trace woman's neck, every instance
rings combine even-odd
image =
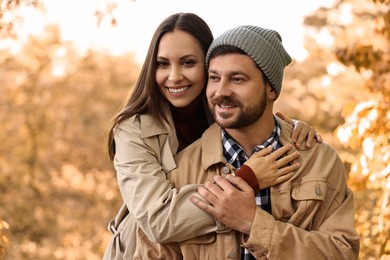
[[[199,95],[198,97],[185,107],[175,107],[171,105],[173,104],[170,105],[173,118],[175,122],[186,122],[191,121],[204,114],[204,108],[202,103],[202,99]]]
[[[187,106],[185,107],[178,108],[171,105],[171,111],[174,122],[175,127],[177,136],[179,143],[179,151],[183,149],[193,142],[200,138],[204,131],[208,128],[208,124],[201,96],[197,98]]]

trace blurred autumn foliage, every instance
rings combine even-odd
[[[303,62],[294,65],[287,76],[287,85],[281,110],[296,113],[298,118],[311,122],[321,132],[325,134],[325,140],[335,145],[344,162],[349,174],[349,185],[355,193],[356,211],[356,224],[361,240],[360,259],[390,259],[390,92],[390,0],[379,1],[363,0],[358,1],[340,0],[332,8],[321,8],[312,15],[305,18],[306,34],[306,48],[311,55]],[[325,133],[332,133],[331,137]],[[300,100],[299,104],[293,101]]]
[[[110,236],[106,228],[108,221],[118,209],[120,202],[114,173],[104,149],[104,134],[111,118],[117,110],[136,78],[139,68],[133,55],[127,55],[116,57],[91,51],[82,55],[78,54],[72,44],[61,40],[57,26],[46,27],[46,33],[38,37],[31,35],[26,43],[15,53],[10,50],[0,50],[0,102],[1,106],[0,121],[1,128],[0,137],[0,256],[7,250],[8,259],[99,259]]]
[[[71,43],[63,40],[57,27],[48,26],[44,35],[33,36],[18,50],[0,49],[0,125],[2,130],[0,136],[0,259],[100,259],[110,236],[106,228],[108,220],[115,215],[121,202],[116,183],[115,174],[104,150],[104,134],[109,122],[136,79],[139,71],[139,66],[132,55],[114,56],[95,51],[79,54]],[[356,211],[356,226],[361,238],[361,250],[359,259],[390,259],[390,16],[390,0],[337,0],[331,8],[321,8],[305,19],[305,47],[310,53],[304,61],[293,63],[287,70],[283,91],[276,109],[291,117],[307,121],[321,133],[325,140],[335,146],[343,160],[349,176],[349,184],[355,193]],[[2,11],[15,8],[24,1],[0,1],[0,22],[3,17]],[[0,23],[0,32],[13,38],[18,36],[12,32],[12,23]],[[41,8],[40,1],[30,1],[37,8]],[[104,13],[96,12],[97,18],[102,19]],[[112,8],[120,8],[114,2]]]

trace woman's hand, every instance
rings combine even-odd
[[[302,121],[290,119],[279,112],[276,112],[276,115],[280,118],[288,123],[293,126],[292,140],[294,141],[296,148],[300,148],[304,146],[307,148],[311,148],[313,144],[314,140],[320,143],[323,141],[321,135],[317,133],[315,129],[306,123]]]
[[[297,151],[280,158],[282,156],[288,152],[292,148],[292,144],[288,144],[272,152],[272,146],[268,146],[268,147],[258,152],[253,154],[244,164],[251,168],[255,175],[258,181],[261,190],[278,184],[287,180],[293,176],[295,170],[299,168],[300,164],[291,162],[299,157],[299,152]]]

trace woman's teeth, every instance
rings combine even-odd
[[[190,87],[188,86],[184,87],[178,88],[168,88],[168,91],[171,93],[176,94],[181,93],[188,89]]]

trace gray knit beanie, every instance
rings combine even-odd
[[[225,32],[221,35],[215,38],[208,50],[206,57],[206,66],[208,69],[211,54],[216,47],[224,45],[229,45],[237,47],[243,51],[254,60],[254,61],[263,72],[269,80],[278,97],[281,91],[282,81],[283,80],[284,68],[291,63],[292,59],[285,50],[282,44],[282,39],[278,32],[256,26],[246,25],[236,27]]]

